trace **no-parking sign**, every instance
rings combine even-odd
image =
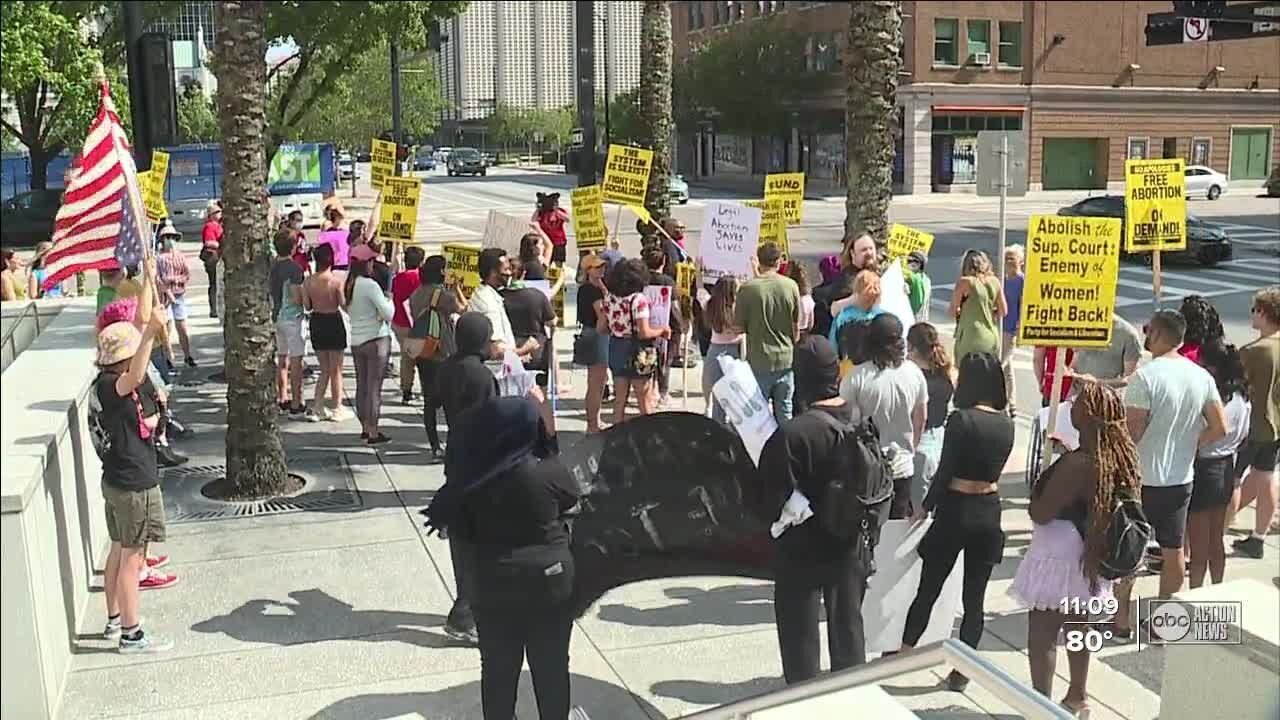
[[[1206,18],[1190,18],[1184,18],[1184,27],[1183,42],[1203,42],[1208,40],[1210,32],[1210,21]]]

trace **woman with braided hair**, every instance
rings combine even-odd
[[[1140,466],[1137,451],[1126,427],[1124,403],[1116,392],[1098,383],[1088,383],[1072,406],[1071,420],[1080,433],[1080,448],[1061,457],[1041,476],[1032,493],[1030,514],[1035,526],[1030,546],[1008,594],[1029,608],[1028,651],[1032,686],[1047,697],[1052,695],[1059,632],[1067,625],[1088,623],[1090,600],[1095,609],[1112,597],[1112,582],[1099,576],[1100,560],[1106,552],[1106,532],[1115,498],[1139,496]],[[1061,705],[1075,716],[1087,714],[1087,679],[1090,651],[1082,643],[1077,650],[1068,645],[1070,686]]]

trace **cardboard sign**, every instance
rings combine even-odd
[[[602,188],[599,184],[572,189],[571,194],[571,205],[577,249],[581,251],[602,251],[607,245],[607,226],[604,216]]]
[[[887,254],[890,259],[901,257],[905,257],[912,252],[917,251],[923,253],[927,258],[934,240],[934,235],[917,230],[901,224],[895,223],[892,227],[887,242]]]
[[[653,151],[634,147],[612,144],[609,147],[602,189],[604,200],[630,206],[643,206],[653,162]]]
[[[163,186],[163,180],[156,182],[153,170],[137,172],[137,176],[140,189],[143,195],[145,209],[148,221],[156,223],[168,216],[167,206],[164,201]],[[160,185],[159,190],[154,187]]]
[[[729,422],[739,434],[752,461],[757,466],[763,447],[778,427],[769,402],[764,398],[754,374],[746,361],[721,354],[718,358],[723,372],[721,379],[716,382],[712,389],[713,397],[724,409]]]
[[[460,287],[467,298],[470,298],[480,283],[480,278],[478,270],[478,262],[481,251],[480,246],[472,244],[447,243],[443,245],[442,252],[446,259],[446,282]]]
[[[1176,251],[1186,249],[1186,204],[1184,162],[1181,158],[1148,160],[1126,160],[1125,246],[1126,252]]]
[[[777,198],[783,201],[782,213],[787,225],[797,225],[801,223],[804,194],[805,177],[804,173],[774,173],[766,175],[764,196],[766,200]]]
[[[693,296],[697,275],[697,268],[696,263],[689,261],[677,263],[676,268],[676,285],[678,296],[687,299]]]
[[[881,530],[880,540],[874,551],[876,572],[869,579],[862,607],[867,652],[881,653],[900,650],[908,610],[917,595],[923,563],[916,550],[933,521],[927,520],[914,527],[906,520],[888,520]],[[935,602],[924,633],[917,642],[918,647],[950,638],[959,606],[965,557],[963,553],[944,582],[940,595]]]
[[[783,211],[784,201],[780,198],[774,197],[768,199],[744,201],[744,206],[761,209],[761,218],[760,231],[758,243],[762,244],[768,241],[775,241],[782,250],[784,260],[789,258],[789,245],[786,227],[787,223]]]
[[[1113,218],[1101,218],[1034,215],[1029,218],[1026,273],[1021,309],[1020,344],[1051,347],[1106,347],[1110,342],[1118,276],[1121,221]]]
[[[373,189],[382,189],[386,179],[395,175],[397,145],[393,142],[373,138],[371,142],[371,157],[370,184]]]
[[[562,285],[557,293],[549,296],[551,300],[552,306],[557,318],[557,327],[564,327],[565,323],[565,310],[566,288]],[[545,274],[549,285],[548,294],[550,287],[554,287],[559,280],[563,271],[562,266],[550,265],[545,270]]]
[[[703,281],[710,284],[716,282],[721,276],[732,275],[744,280],[752,276],[751,256],[757,249],[761,218],[761,210],[734,203],[717,201],[708,203],[704,211],[700,247],[703,270]]]
[[[418,213],[418,203],[421,187],[421,180],[417,178],[399,177],[387,177],[384,182],[378,226],[378,235],[386,239],[409,243],[414,242]]]
[[[673,292],[674,288],[670,286],[656,285],[645,286],[644,293],[650,305],[649,322],[651,326],[656,328],[669,327]]]
[[[482,240],[482,248],[498,247],[506,250],[509,256],[518,256],[523,237],[531,231],[529,219],[522,218],[491,210],[489,214]]]

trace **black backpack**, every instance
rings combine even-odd
[[[815,512],[816,519],[824,531],[838,540],[857,549],[859,560],[870,575],[874,572],[874,550],[879,541],[881,529],[887,519],[893,495],[893,479],[889,463],[881,447],[878,429],[872,419],[868,418],[857,424],[843,424],[826,412],[820,410],[816,413],[838,432],[837,458],[825,484]]]
[[[1107,522],[1105,537],[1105,552],[1099,563],[1099,576],[1109,580],[1118,580],[1134,576],[1144,563],[1146,548],[1153,535],[1152,527],[1146,517],[1140,501],[1128,493],[1114,497]]]

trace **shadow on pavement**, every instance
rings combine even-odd
[[[670,680],[654,683],[650,689],[653,694],[677,699],[693,704],[714,706],[736,701],[774,691],[784,687],[782,677],[770,677],[760,677],[738,682],[722,683],[691,680]]]
[[[435,692],[368,694],[343,699],[312,715],[310,720],[389,720],[405,717],[422,717],[434,720],[480,720],[482,716],[480,704],[480,681],[474,681]],[[571,673],[571,703],[582,707],[593,720],[615,720],[641,717],[645,715],[654,720],[665,720],[667,716],[645,700],[638,698],[624,688],[595,678]],[[532,707],[529,673],[524,671],[521,683],[521,706]],[[631,707],[636,710],[628,713],[622,709]]]
[[[190,629],[202,633],[221,633],[238,641],[286,646],[333,640],[334,628],[353,627],[378,628],[374,633],[347,638],[377,642],[396,640],[430,648],[466,647],[442,634],[424,629],[442,626],[446,616],[430,613],[419,613],[377,610],[359,610],[319,589],[289,592],[290,602],[262,599],[251,600],[227,614],[210,618],[192,625]],[[405,633],[411,634],[411,639],[405,640]]]
[[[667,597],[684,603],[661,607],[641,609],[619,604],[600,605],[597,615],[600,620],[636,626],[663,627],[675,627],[691,625],[745,626],[775,623],[772,584],[759,585],[729,585],[705,590],[694,587],[674,587],[663,590]]]

